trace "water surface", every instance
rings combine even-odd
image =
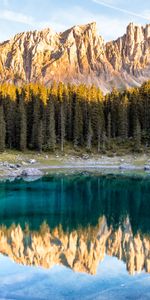
[[[150,177],[92,174],[86,172],[72,175],[54,174],[31,182],[20,179],[11,182],[7,180],[0,183],[0,299],[114,299],[117,295],[118,299],[150,299],[150,181]]]

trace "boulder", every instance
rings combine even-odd
[[[34,168],[26,168],[28,169],[24,169],[21,174],[22,177],[28,177],[29,176],[31,177],[38,176],[36,177],[43,176],[43,172],[41,170]]]
[[[9,163],[7,162],[3,162],[3,166],[5,167],[9,167]]]
[[[27,177],[23,177],[23,180],[26,182],[31,182],[36,181],[42,177],[43,176],[25,176]]]
[[[120,159],[120,162],[124,162],[124,159]]]
[[[124,170],[134,170],[135,168],[135,166],[133,165],[127,164],[123,164],[121,165],[120,165],[119,169]]]
[[[35,164],[36,162],[36,160],[34,159],[30,159],[29,162],[31,164]]]
[[[21,163],[23,166],[28,165],[28,163],[24,161],[21,162]]]
[[[84,160],[88,160],[89,159],[89,155],[87,154],[83,154],[82,157]]]
[[[21,164],[17,163],[16,166],[17,168],[21,168],[23,166]]]
[[[9,164],[9,168],[12,169],[17,169],[17,166],[14,164]]]
[[[144,168],[145,171],[150,171],[150,165],[145,165]]]

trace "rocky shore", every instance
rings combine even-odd
[[[14,178],[41,177],[45,174],[47,174],[52,170],[76,170],[109,170],[113,171],[117,170],[121,172],[128,171],[142,171],[146,173],[150,173],[150,161],[149,156],[145,155],[141,155],[137,157],[132,155],[121,157],[116,156],[112,157],[104,156],[94,156],[86,154],[81,156],[61,155],[54,154],[49,156],[44,154],[37,154],[32,157],[27,155],[14,155],[9,158],[7,154],[0,154],[0,178]]]

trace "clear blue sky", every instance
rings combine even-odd
[[[51,27],[56,31],[62,31],[76,24],[85,24],[93,21],[97,21],[97,28],[99,33],[103,36],[105,40],[110,40],[122,35],[125,31],[128,23],[133,22],[137,24],[143,24],[150,23],[150,0],[102,0],[50,0],[0,0],[0,41],[6,40],[15,34],[23,31]]]

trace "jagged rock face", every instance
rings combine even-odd
[[[137,85],[149,78],[150,70],[149,66],[150,58],[150,25],[146,25],[145,29],[131,24],[127,27],[127,31],[125,35],[117,40],[105,44],[102,38],[97,34],[95,22],[84,26],[76,26],[62,33],[55,33],[50,29],[46,29],[42,31],[37,31],[22,33],[17,35],[12,39],[0,44],[0,82],[13,82],[17,84],[27,82],[42,82],[48,86],[52,80],[65,82],[76,83],[96,84],[105,92],[109,90],[114,86],[119,87],[124,87],[132,85]]]
[[[69,233],[65,232],[59,227],[52,232],[48,226],[44,222],[39,231],[33,232],[28,229],[22,230],[19,225],[15,227],[14,225],[8,229],[2,226],[0,229],[0,252],[8,256],[18,263],[26,265],[32,265],[41,266],[46,268],[50,268],[56,264],[64,265],[78,272],[85,272],[91,274],[95,274],[99,263],[104,259],[105,254],[112,256],[115,256],[126,263],[127,269],[131,275],[144,270],[150,274],[150,237],[138,233],[134,237],[128,217],[118,229],[108,228],[106,218],[102,217],[96,227],[89,227],[86,229],[80,228]]]
[[[132,85],[136,85],[141,84],[144,80],[148,80],[150,77],[150,25],[146,25],[146,28],[137,26],[132,23],[130,23],[127,28],[126,34],[123,37],[119,38],[115,41],[110,42],[106,44],[106,55],[108,60],[116,71],[119,72],[127,85],[130,79]]]

